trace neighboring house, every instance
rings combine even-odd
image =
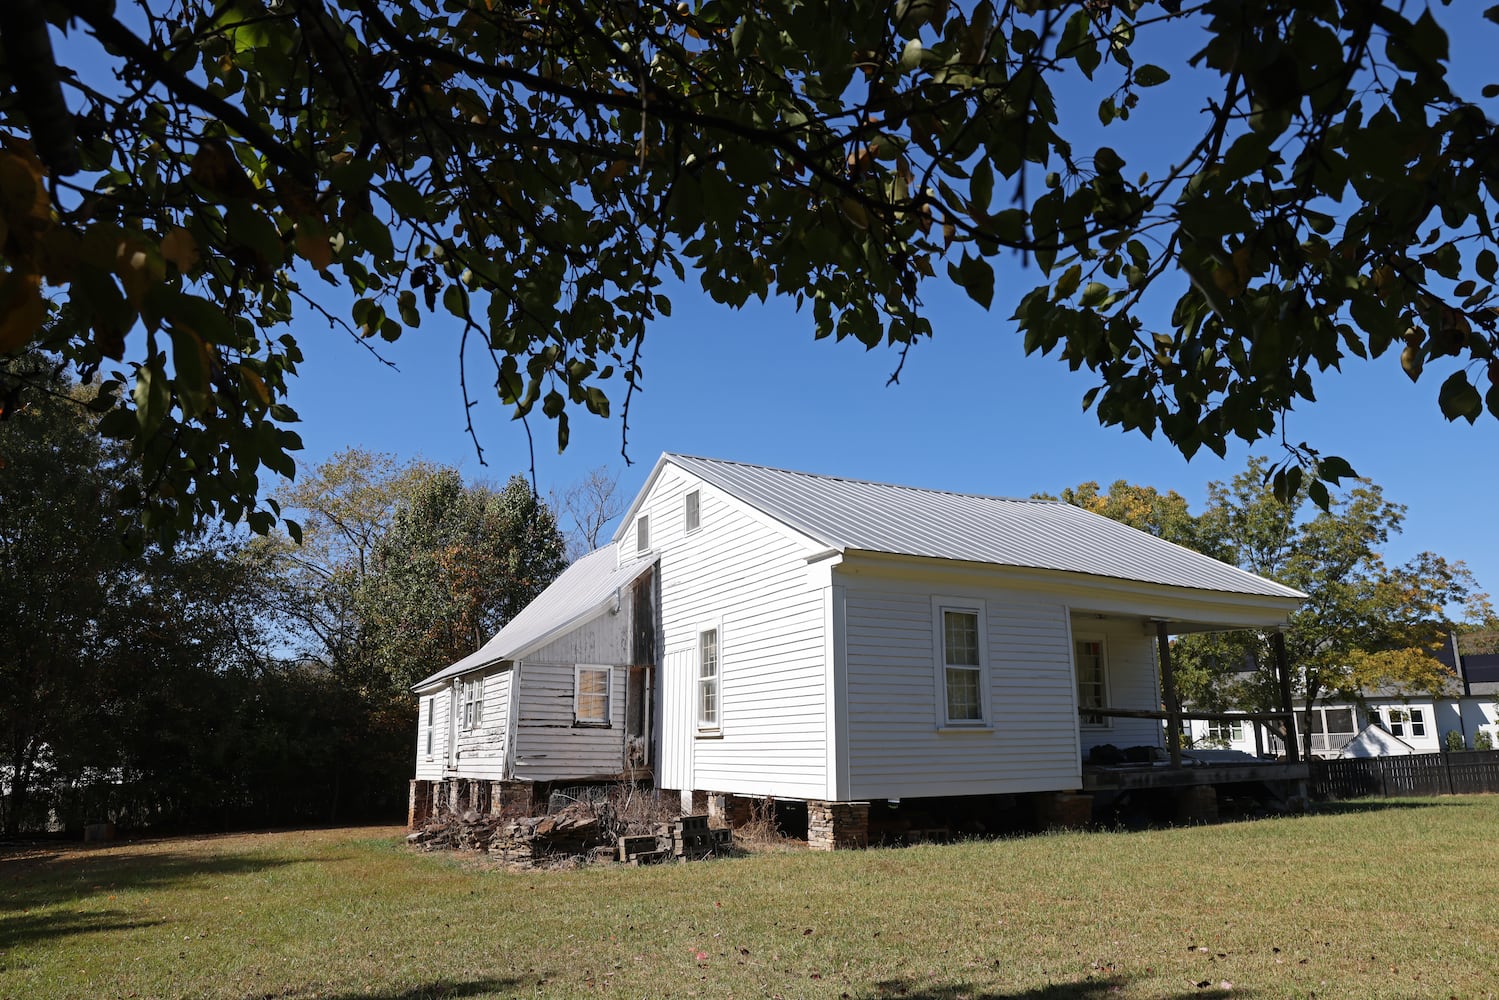
[[[970,496],[667,454],[659,460],[609,545],[578,562],[481,650],[415,685],[420,709],[412,821],[434,808],[495,808],[506,796],[531,794],[528,785],[644,776],[696,806],[706,795],[806,800],[815,824],[841,842],[857,842],[869,802],[927,797],[1044,795],[1081,789],[1084,759],[1094,745],[1162,747],[1162,694],[1156,651],[1167,633],[1281,627],[1304,594],[1065,503]]]
[[[1470,694],[1464,695],[1456,679],[1445,698],[1426,694],[1407,695],[1390,689],[1367,692],[1355,701],[1330,701],[1313,707],[1311,725],[1311,751],[1313,756],[1331,758],[1346,756],[1344,749],[1371,725],[1398,739],[1405,753],[1431,753],[1445,749],[1448,732],[1458,732],[1470,750],[1479,731],[1487,731],[1499,746],[1499,682],[1469,682]],[[1265,726],[1250,722],[1217,723],[1191,722],[1187,731],[1192,745],[1224,747],[1263,756],[1275,756],[1282,752],[1282,742]],[[1296,727],[1299,741],[1307,723],[1304,703],[1296,706]],[[1356,756],[1376,756],[1368,750],[1374,745],[1365,740]]]

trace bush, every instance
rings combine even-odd
[[[1450,730],[1445,737],[1445,749],[1449,752],[1457,752],[1466,749],[1464,737],[1460,731],[1456,730]]]
[[[1474,745],[1475,750],[1490,750],[1494,749],[1493,739],[1489,731],[1481,728],[1475,736]]]

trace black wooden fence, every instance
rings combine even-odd
[[[1309,761],[1311,793],[1317,799],[1344,799],[1373,796],[1387,797],[1499,792],[1499,750],[1434,753],[1373,758],[1313,759]]]

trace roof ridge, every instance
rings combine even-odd
[[[674,453],[666,453],[669,458],[680,459],[732,466],[850,484],[875,486],[908,491],[965,498],[1046,505],[1061,505],[1072,506],[1061,500],[1032,497],[1018,497],[966,492],[821,473],[804,471],[735,460]]]

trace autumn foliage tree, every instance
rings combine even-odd
[[[520,417],[541,410],[566,444],[569,412],[626,412],[642,376],[641,345],[687,275],[714,300],[735,307],[776,294],[807,310],[812,334],[904,350],[932,334],[928,291],[948,283],[988,308],[1013,259],[1041,269],[1012,319],[1028,350],[1092,373],[1085,401],[1104,423],[1164,436],[1186,454],[1279,433],[1283,416],[1346,358],[1393,357],[1413,379],[1441,378],[1436,404],[1452,420],[1497,411],[1493,123],[1450,71],[1449,30],[1424,4],[1157,0],[900,0],[534,0],[517,3],[351,0],[8,1],[0,11],[0,354],[39,342],[107,386],[100,432],[128,443],[153,500],[146,518],[166,533],[213,513],[267,531],[278,515],[261,497],[261,471],[290,475],[299,443],[289,402],[306,322],[327,323],[374,344],[439,324],[455,332],[470,363],[459,388],[469,402],[485,389]],[[1308,472],[1315,502],[1351,468],[1290,438],[1272,483],[1288,497]],[[1170,142],[1134,129],[1164,113],[1178,126]]]

